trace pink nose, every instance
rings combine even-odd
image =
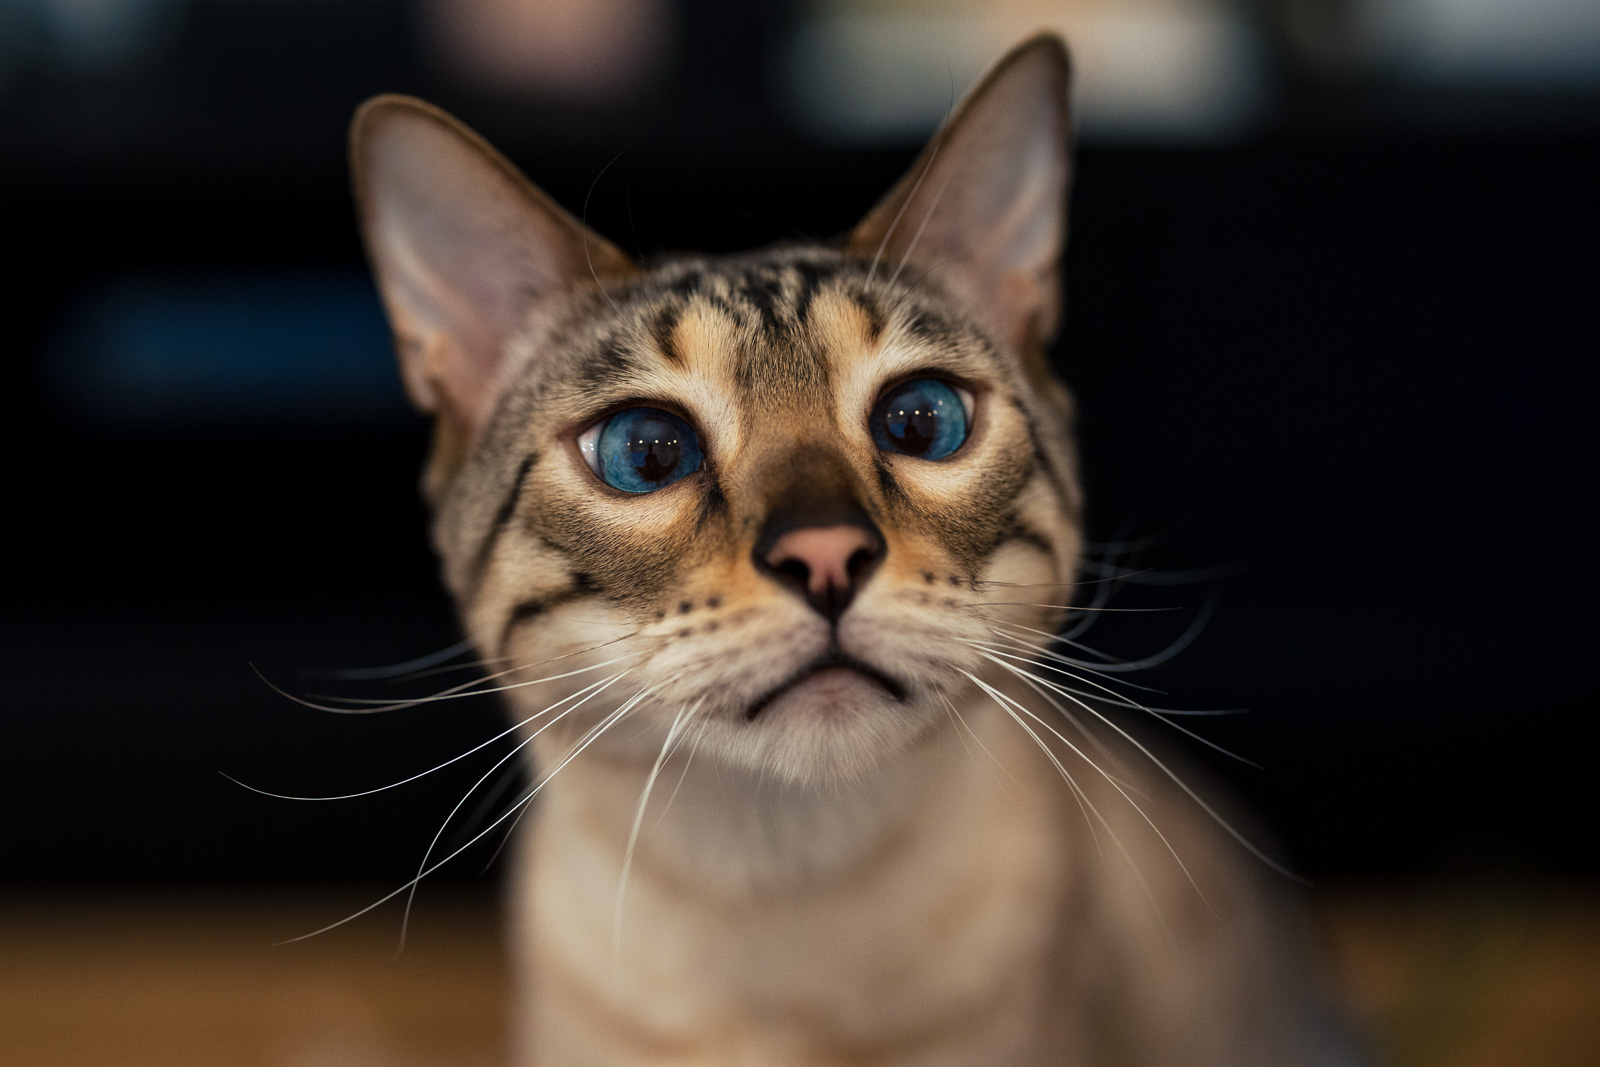
[[[766,557],[767,564],[775,570],[791,572],[804,580],[808,597],[814,601],[851,591],[853,566],[860,561],[875,558],[881,549],[872,533],[857,525],[837,525],[824,527],[811,527],[792,530],[779,537]]]

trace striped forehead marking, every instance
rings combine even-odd
[[[862,265],[845,259],[800,259],[791,261],[696,263],[639,287],[627,302],[639,309],[631,321],[599,336],[579,364],[578,379],[587,386],[646,381],[662,368],[718,375],[751,402],[789,401],[828,393],[830,358],[848,358],[874,343],[883,330],[884,315],[877,297],[866,289]]]

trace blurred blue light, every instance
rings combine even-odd
[[[75,421],[115,430],[289,431],[354,429],[406,419],[409,409],[399,383],[388,326],[370,278],[361,271],[307,270],[276,273],[127,277],[110,282],[78,302],[47,349],[42,377],[58,410]]]

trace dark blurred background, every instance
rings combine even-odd
[[[1196,644],[1148,679],[1167,705],[1250,710],[1195,727],[1262,766],[1249,769],[1188,742],[1180,750],[1246,799],[1296,868],[1319,879],[1506,871],[1546,875],[1600,874],[1594,777],[1594,422],[1600,277],[1600,6],[1578,0],[1130,0],[817,0],[0,0],[0,192],[13,546],[0,609],[0,889],[403,882],[441,819],[486,761],[367,800],[302,805],[245,792],[219,771],[278,792],[352,792],[412,773],[493,735],[502,723],[489,699],[362,717],[329,716],[284,700],[251,669],[298,694],[328,687],[317,671],[404,662],[459,638],[437,582],[415,487],[427,426],[405,408],[349,206],[343,136],[351,110],[369,94],[399,90],[432,99],[483,132],[559,200],[631,251],[724,250],[845,230],[895,178],[977,70],[1039,24],[1065,28],[1077,52],[1081,132],[1059,368],[1078,394],[1094,538],[1145,546],[1120,564],[1168,574],[1239,565]],[[1137,656],[1178,636],[1212,584],[1135,585],[1125,603],[1182,608],[1104,630],[1105,648]],[[440,876],[481,880],[487,853]]]

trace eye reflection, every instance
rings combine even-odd
[[[904,383],[888,391],[875,408],[870,421],[873,438],[880,449],[931,460],[944,458],[958,449],[968,436],[967,408],[956,388],[938,379],[926,378]]]
[[[579,444],[587,464],[610,486],[630,493],[648,493],[677,481],[700,468],[703,458],[697,435],[684,420],[668,412],[651,408],[630,408],[612,415],[580,435]]]

